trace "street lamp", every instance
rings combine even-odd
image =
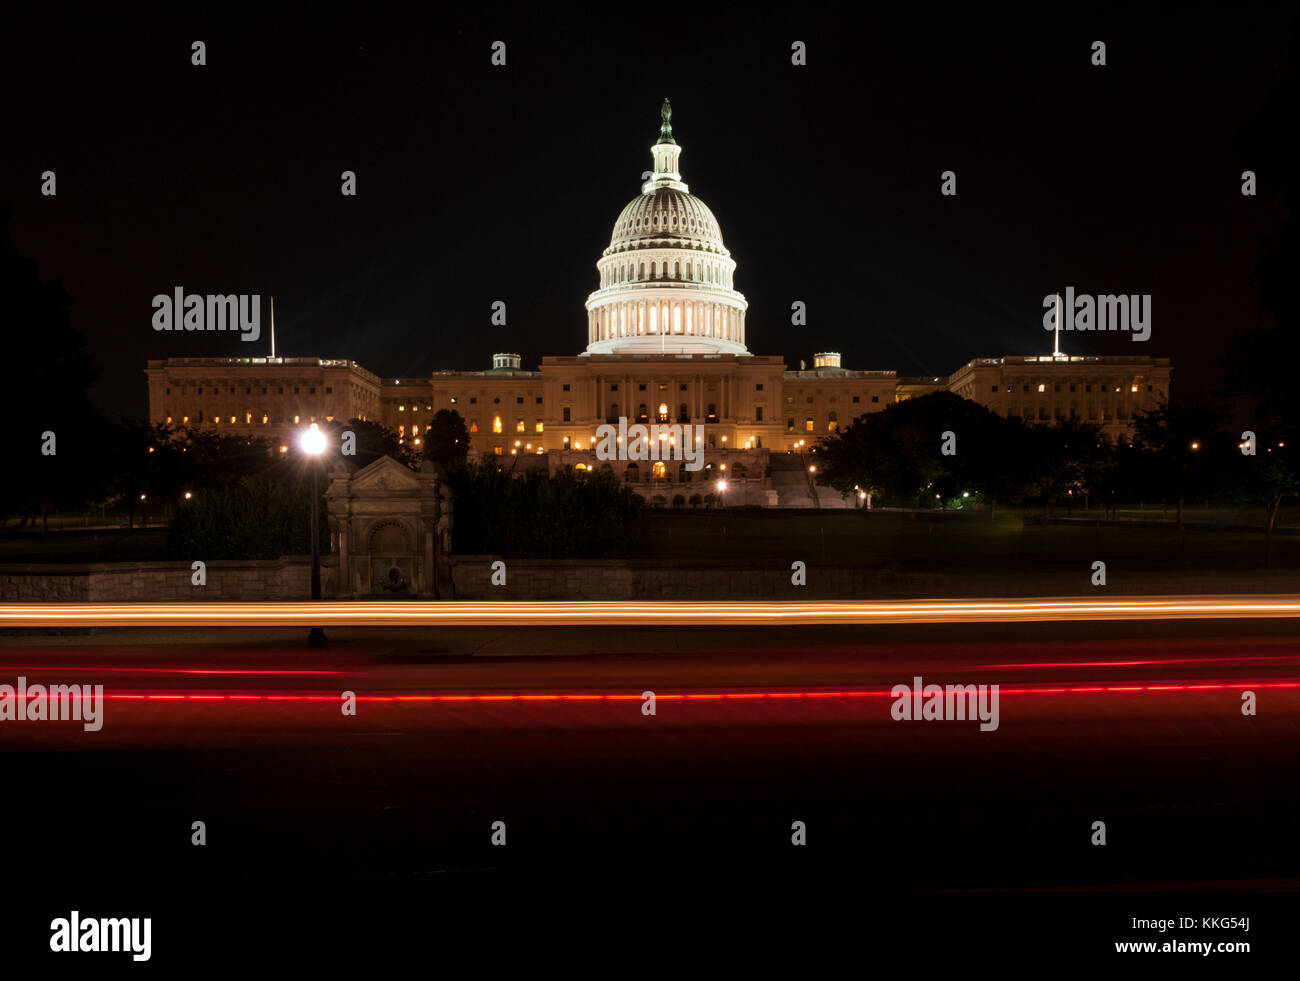
[[[318,428],[317,423],[312,423],[309,429],[304,431],[300,438],[300,447],[304,454],[308,456],[312,477],[311,514],[311,601],[317,602],[321,601],[318,496],[318,469],[317,460],[324,451],[326,444],[326,437]],[[321,646],[325,644],[326,638],[322,628],[314,625],[309,632],[308,644],[312,646]]]

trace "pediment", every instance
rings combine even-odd
[[[355,473],[351,480],[351,492],[355,494],[373,491],[412,491],[419,489],[420,483],[418,475],[407,467],[388,456],[384,456]]]

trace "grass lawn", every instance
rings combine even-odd
[[[970,573],[1075,572],[1100,559],[1111,569],[1153,572],[1203,570],[1300,570],[1300,536],[1219,530],[1179,530],[1169,527],[1075,524],[1042,525],[1034,514],[1002,513],[992,522],[986,512],[876,512],[852,511],[798,512],[739,510],[646,514],[640,557],[719,566],[795,561],[911,573],[931,572]]]

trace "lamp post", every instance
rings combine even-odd
[[[311,600],[318,603],[321,599],[320,571],[318,461],[325,448],[326,441],[324,434],[320,432],[316,423],[312,423],[309,429],[303,432],[300,438],[300,447],[309,460],[312,478],[311,510]],[[322,646],[327,642],[323,629],[315,625],[310,631],[307,642],[311,646]]]

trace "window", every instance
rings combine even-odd
[[[991,386],[991,393],[995,394],[998,392],[999,386],[995,384]]]
[[[542,420],[535,420],[535,432],[540,433],[544,432],[544,425]]]
[[[470,422],[469,433],[477,433],[478,431],[477,423],[476,419],[471,419]]]
[[[477,397],[470,397],[470,404],[473,405],[477,404]]]
[[[787,417],[787,432],[794,432],[795,428],[795,419],[792,417]]]
[[[571,388],[570,383],[564,383],[561,389],[565,392],[569,392]]]
[[[755,422],[763,422],[763,406],[757,406],[755,410]]]
[[[261,389],[261,393],[262,395],[266,395],[268,391],[266,387],[262,387]]]
[[[543,398],[539,396],[535,398],[535,404],[539,405],[543,403]]]
[[[813,432],[815,428],[815,422],[813,416],[807,416],[805,422],[805,432]]]
[[[643,383],[639,385],[639,391],[646,391],[647,389],[647,385]]]
[[[502,455],[503,449],[502,445],[496,445],[494,448],[494,455]]]
[[[609,390],[614,392],[618,391],[618,383],[612,383]]]
[[[295,385],[294,390],[294,394],[300,394],[300,387]]]
[[[309,394],[316,394],[316,389],[313,385],[309,390]],[[233,388],[231,391],[233,395]]]
[[[326,394],[332,394],[332,386],[326,386],[325,390]]]
[[[658,384],[658,391],[663,392],[667,392],[667,384]]]
[[[454,405],[458,404],[458,398],[455,396],[450,396],[450,404]]]
[[[165,394],[170,395],[171,393],[171,389],[166,387]]]
[[[494,404],[500,404],[500,397],[495,397],[493,400]]]
[[[814,400],[813,396],[810,395],[806,397],[806,402],[807,404],[811,404],[815,401]]]
[[[516,404],[522,405],[524,402],[524,398],[521,396],[516,396]]]
[[[878,403],[879,401],[879,396],[875,395],[874,394],[871,398],[872,403]]]
[[[563,413],[563,422],[571,422],[571,411],[570,407],[564,407],[562,411]]]
[[[763,391],[764,387],[763,383],[756,383],[755,388],[756,391]]]
[[[852,403],[856,404],[860,403],[860,396],[854,395],[852,398]]]
[[[786,396],[785,400],[786,404],[794,404],[794,396]]]
[[[687,384],[684,383],[680,384],[679,389],[682,393],[687,391]]]
[[[524,419],[518,419],[516,425],[516,432],[526,432]]]
[[[492,431],[495,433],[502,433],[502,421],[500,415],[493,418]]]

